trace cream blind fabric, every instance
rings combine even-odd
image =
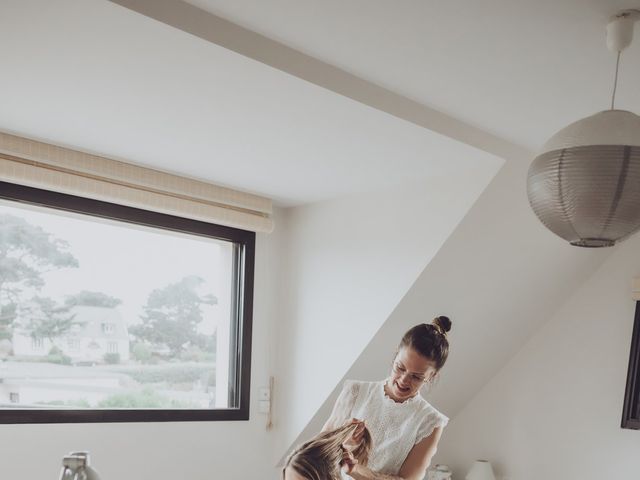
[[[270,199],[237,191],[200,181],[36,141],[0,132],[0,178],[4,181],[134,207],[257,232],[269,232],[273,230],[272,204]]]

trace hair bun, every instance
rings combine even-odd
[[[452,323],[450,319],[446,316],[438,316],[432,321],[432,325],[440,331],[445,336],[451,329]]]

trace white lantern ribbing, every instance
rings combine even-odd
[[[611,246],[640,228],[640,116],[622,110],[608,110],[576,122],[561,130],[550,139],[530,167],[527,182],[527,191],[531,206],[542,223],[553,232],[576,246],[591,247]]]

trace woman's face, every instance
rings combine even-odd
[[[437,372],[434,361],[426,358],[412,348],[408,347],[402,347],[398,352],[394,361],[390,378],[387,384],[388,394],[396,401],[401,402],[410,398],[416,395],[425,382],[430,380]]]

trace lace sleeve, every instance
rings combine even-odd
[[[435,428],[440,427],[444,428],[448,424],[449,418],[444,415],[436,410],[427,413],[418,429],[416,436],[415,445],[432,434]]]
[[[334,429],[342,425],[352,417],[352,411],[356,401],[359,389],[359,386],[357,382],[350,380],[346,380],[343,385],[343,387],[335,403],[331,414],[323,429],[324,430]]]

